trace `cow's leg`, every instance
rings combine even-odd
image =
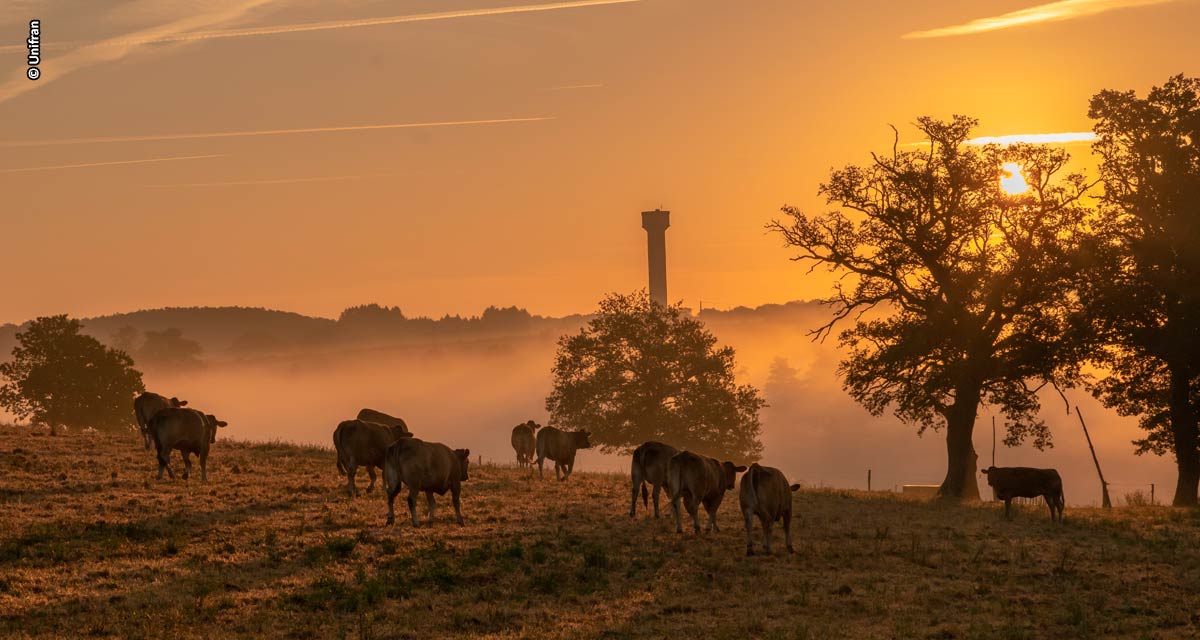
[[[564,474],[564,480],[566,480],[573,471],[574,461],[573,459],[565,465]]]
[[[694,531],[698,535],[701,531],[698,514],[699,510],[699,501],[694,494],[689,494],[688,498],[686,499],[685,504],[689,514],[692,518],[694,526]]]
[[[662,485],[656,484],[653,487],[653,496],[654,516],[656,519],[659,518],[659,501],[660,493],[662,489]]]
[[[418,493],[418,490],[410,486],[410,489],[407,501],[413,526],[415,528],[419,527],[419,523],[416,512],[416,497]]]
[[[754,556],[753,543],[753,525],[752,518],[753,512],[746,508],[743,512],[744,525],[746,536],[746,556]]]
[[[764,536],[764,547],[767,555],[773,555],[772,543],[773,539],[773,531],[774,521],[766,517],[762,517],[760,520],[763,528]]]
[[[539,452],[537,459],[538,473],[539,479],[544,478],[544,458]]]
[[[348,480],[347,488],[348,494],[350,498],[355,498],[357,494],[355,480],[357,465],[353,457],[350,457],[346,462],[345,467]]]
[[[1011,506],[1011,498],[1005,498],[1005,512],[1004,516],[1007,520],[1011,518],[1010,510]]]
[[[374,466],[367,464],[366,468],[370,481],[368,488],[366,489],[366,493],[370,494],[373,490],[376,483],[376,474]]]
[[[171,451],[159,451],[158,456],[159,468],[157,476],[158,481],[162,479],[164,469],[168,473],[170,478],[174,480],[174,474],[170,467],[169,455]]]
[[[390,525],[394,524],[394,501],[400,490],[400,483],[397,483],[394,491],[390,489],[387,490],[388,504],[388,515],[386,524]]]
[[[792,515],[790,511],[784,513],[782,518],[785,537],[785,542],[788,553],[795,553],[792,542],[791,533],[791,527]]]
[[[557,481],[561,481],[565,479],[561,474],[562,470],[562,465],[557,461],[554,462],[554,468]]]
[[[192,466],[190,458],[190,452],[186,451],[182,451],[181,454],[183,458],[185,468],[182,477],[185,481],[189,479]]]
[[[632,474],[632,497],[629,517],[634,518],[636,515],[636,506],[639,490],[642,486],[642,479],[639,473],[635,470]]]
[[[452,501],[455,512],[457,524],[461,526],[465,525],[461,510],[461,504],[460,500],[461,486],[454,486],[451,488],[452,494]]]
[[[435,520],[435,499],[432,491],[426,491],[428,511],[428,523],[431,527]]]
[[[682,533],[682,518],[680,510],[680,494],[678,493],[672,492],[671,496],[671,507],[674,515],[676,526],[676,533]]]
[[[1050,494],[1044,494],[1043,496],[1046,503],[1048,507],[1050,514],[1052,523],[1056,521],[1056,501],[1051,498]]]
[[[207,451],[203,451],[198,455],[201,472],[201,482],[207,482],[206,473],[206,469]]]

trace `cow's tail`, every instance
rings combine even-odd
[[[336,465],[340,476],[347,476],[347,471],[342,459],[342,451],[341,440],[342,430],[339,428],[334,431],[333,440],[336,458]]]
[[[678,495],[681,490],[681,486],[679,466],[672,460],[668,461],[667,470],[667,487],[670,499],[673,501]]]
[[[648,507],[648,491],[644,483],[645,473],[645,450],[639,449],[634,451],[631,467],[631,476],[633,483],[640,486],[644,507]]]

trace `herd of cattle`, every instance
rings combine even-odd
[[[716,515],[726,492],[735,489],[737,474],[742,473],[739,498],[746,534],[747,555],[754,554],[753,521],[756,517],[762,526],[764,550],[771,555],[774,523],[782,521],[787,552],[794,552],[791,537],[792,495],[801,485],[791,484],[780,470],[755,463],[747,468],[653,441],[644,443],[634,451],[631,465],[632,495],[629,517],[635,517],[639,493],[646,510],[652,493],[654,518],[659,518],[660,492],[666,488],[678,532],[683,532],[680,501],[692,519],[695,532],[700,533],[699,506],[703,505],[709,518],[705,530],[719,530]],[[333,432],[337,471],[347,479],[347,493],[354,498],[358,493],[354,480],[359,467],[365,468],[370,480],[367,492],[374,490],[377,468],[382,471],[388,506],[387,525],[394,524],[394,500],[405,484],[408,488],[407,504],[414,528],[420,526],[416,512],[417,495],[426,493],[429,525],[435,521],[435,494],[450,492],[458,524],[463,525],[460,499],[462,482],[468,480],[469,451],[415,438],[404,420],[378,411],[363,408],[354,420],[341,421]],[[134,400],[135,415],[146,448],[156,447],[159,480],[165,470],[173,480],[175,475],[170,466],[171,451],[180,450],[184,461],[183,479],[190,477],[192,453],[199,457],[202,480],[206,480],[206,460],[218,429],[228,425],[214,416],[187,406],[187,401],[146,392]],[[531,420],[512,428],[511,442],[519,467],[531,469],[537,463],[539,477],[543,477],[545,459],[552,460],[557,480],[564,481],[572,474],[577,450],[591,448],[589,431],[564,431],[554,427],[543,427]],[[1064,503],[1061,478],[1056,470],[1019,467],[982,469],[997,498],[1005,501],[1005,517],[1009,517],[1011,501],[1017,497],[1045,497],[1053,521],[1061,522]]]

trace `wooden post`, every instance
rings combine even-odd
[[[996,439],[996,426],[995,417],[993,414],[992,419],[992,433],[993,437],[992,448],[992,467],[995,467]]]
[[[1108,485],[1103,476],[1088,430],[1077,405],[1075,410],[1085,434],[1093,460],[1097,470],[1102,486],[1102,506],[1107,509],[1112,507],[1108,490]]]
[[[871,471],[872,470],[868,469],[867,478],[867,491],[870,492],[871,490]]]
[[[1155,484],[1153,483],[1152,482],[1150,486],[1151,490],[1150,494],[1151,502],[1152,507],[1155,503]]]

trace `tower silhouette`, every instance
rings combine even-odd
[[[647,231],[648,251],[649,283],[649,294],[651,301],[666,306],[667,301],[666,260],[665,235],[666,230],[669,226],[670,211],[656,209],[652,211],[642,212],[642,227]]]

